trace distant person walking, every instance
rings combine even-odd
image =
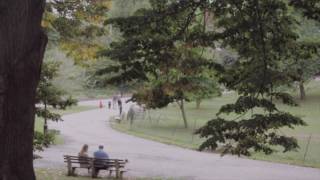
[[[113,109],[115,109],[117,104],[117,101],[120,99],[118,95],[114,95],[112,98],[112,103]]]
[[[121,99],[118,99],[119,115],[120,114],[121,116],[122,112],[122,103]]]
[[[111,109],[111,101],[108,101],[108,109]]]

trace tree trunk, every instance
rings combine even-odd
[[[304,85],[304,83],[305,82],[301,81],[299,83],[300,94],[300,98],[301,100],[305,100],[306,96]]]
[[[45,4],[45,0],[0,0],[0,94],[0,180],[35,180],[33,165],[33,140],[35,109],[35,97],[36,89],[40,76],[41,65],[47,40],[46,36],[41,29],[41,20]]]
[[[47,137],[48,131],[47,116],[47,104],[45,101],[44,106],[44,112],[45,110],[44,119],[44,124],[43,131],[44,137]]]
[[[200,107],[202,100],[199,98],[197,98],[196,101],[196,109],[200,109]]]
[[[185,128],[188,128],[188,124],[185,110],[184,104],[184,100],[183,99],[181,100],[180,101],[178,104],[182,114],[182,116],[184,123]]]

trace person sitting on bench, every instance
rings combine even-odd
[[[79,157],[88,157],[88,145],[86,144],[84,144],[81,150],[78,154]]]
[[[103,150],[104,148],[104,146],[103,145],[99,145],[99,151],[98,149],[95,153],[94,151],[94,158],[99,159],[109,159],[109,157],[107,153]],[[108,169],[107,164],[103,167],[95,167],[95,172],[97,176],[98,174],[100,169]]]
[[[88,168],[88,173],[90,169],[90,165],[87,159],[88,157],[88,145],[86,144],[84,144],[81,150],[78,154],[80,163],[80,167],[83,168]]]

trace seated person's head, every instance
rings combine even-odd
[[[104,146],[103,145],[99,145],[99,150],[103,150],[104,148]]]

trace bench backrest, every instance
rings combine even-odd
[[[104,166],[111,167],[116,167],[120,168],[125,166],[124,165],[128,162],[127,160],[115,159],[100,159],[89,157],[84,157],[74,156],[64,155],[64,162],[74,164],[80,164],[81,167],[89,166],[90,164],[90,166],[94,165],[94,167],[106,167]]]

